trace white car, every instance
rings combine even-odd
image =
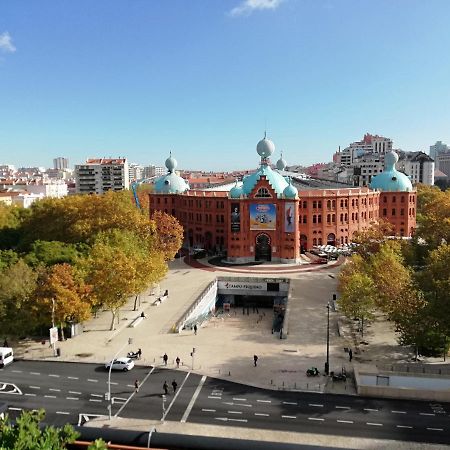
[[[117,370],[126,371],[131,370],[134,366],[134,361],[131,359],[125,357],[121,357],[112,361],[112,366],[111,370]],[[105,364],[105,368],[109,370],[111,365],[111,361]]]

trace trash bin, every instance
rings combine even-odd
[[[56,350],[56,356],[59,357],[61,356],[61,350],[62,349],[58,348]]]

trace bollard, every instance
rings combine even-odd
[[[284,380],[282,384],[283,387],[283,389],[285,385]]]
[[[269,384],[273,385],[273,379],[271,379],[271,383]]]
[[[307,390],[309,390],[309,383],[307,383]]]
[[[230,370],[228,375],[231,376],[231,372]]]

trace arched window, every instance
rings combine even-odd
[[[317,222],[320,223],[321,223],[321,215],[320,213],[317,217]]]
[[[344,216],[341,212],[340,217],[340,222],[342,223],[344,219]]]
[[[318,208],[321,209],[322,207],[322,203],[319,199],[318,204]]]
[[[327,223],[331,223],[331,215],[329,214],[327,214]]]
[[[331,209],[331,200],[327,200],[327,209]]]
[[[313,215],[313,223],[315,224],[317,221],[317,216],[315,215]]]
[[[318,238],[318,245],[322,245],[322,238]]]
[[[335,223],[336,219],[336,218],[335,214],[332,214],[332,223]]]
[[[387,210],[385,207],[383,210],[383,215],[384,217],[387,216]]]
[[[303,201],[303,208],[306,209],[307,207],[307,202],[305,201]]]
[[[336,203],[336,201],[334,200],[332,200],[332,207],[334,210]]]
[[[316,209],[317,207],[317,201],[313,201],[313,209]]]
[[[341,199],[340,203],[340,207],[343,208],[344,206],[344,200]]]
[[[313,238],[313,246],[316,246],[317,244],[317,239],[315,238]]]
[[[270,198],[272,197],[268,189],[264,187],[260,187],[255,196],[257,198]]]
[[[392,208],[392,216],[395,216],[396,214],[396,209],[394,208]]]
[[[303,223],[306,224],[307,222],[307,215],[304,215],[303,218]]]

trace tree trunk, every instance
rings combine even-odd
[[[137,307],[137,305],[138,295],[135,295],[134,306],[133,311],[136,311]]]
[[[116,310],[114,309],[111,310],[112,315],[112,319],[110,329],[110,331],[114,330],[115,319],[116,315]]]
[[[415,348],[415,360],[417,363],[418,359],[418,346],[416,343]]]
[[[362,317],[361,320],[361,335],[363,339],[364,337],[364,317]]]
[[[120,308],[117,308],[116,313],[117,320],[117,324],[119,324],[120,320]]]
[[[61,330],[61,340],[64,341],[65,341],[64,329],[62,321],[60,324]]]

